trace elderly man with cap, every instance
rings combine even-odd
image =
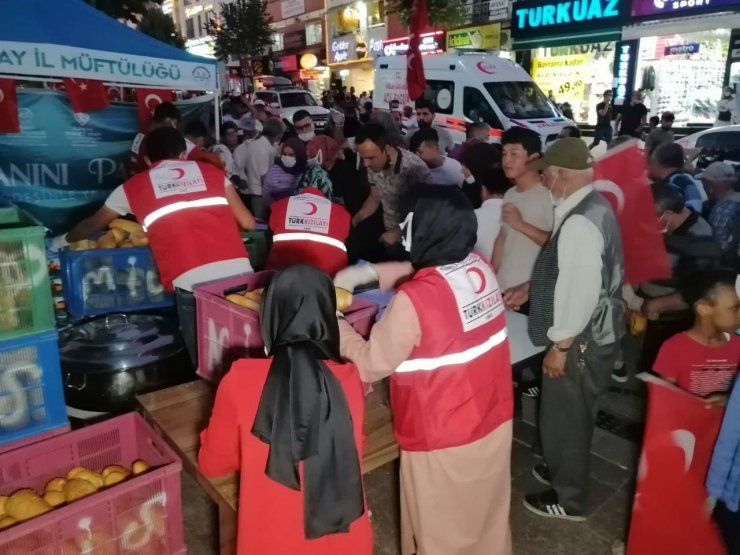
[[[534,467],[533,476],[550,487],[543,492],[526,495],[524,506],[540,516],[578,521],[585,520],[588,489],[590,449],[599,396],[607,388],[618,344],[625,332],[621,294],[623,282],[623,254],[619,226],[610,204],[592,185],[592,159],[587,145],[581,139],[565,138],[557,141],[545,152],[542,158],[531,163],[530,168],[542,171],[553,203],[555,220],[551,239],[542,249],[535,264],[531,281],[505,294],[505,301],[514,309],[530,296],[529,335],[534,345],[548,347],[544,360],[540,415],[540,432],[545,462]]]
[[[736,267],[740,264],[740,254],[737,250],[740,246],[740,195],[735,189],[737,182],[737,177],[734,168],[725,162],[714,162],[696,176],[703,181],[712,205],[708,218],[713,230],[714,238],[721,248],[724,263]]]

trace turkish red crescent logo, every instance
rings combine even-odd
[[[174,180],[178,180],[182,179],[186,171],[180,168],[170,168],[173,173],[174,171],[175,177],[171,178]]]
[[[466,271],[466,276],[471,285],[476,295],[481,294],[485,290],[486,286],[486,280],[485,275],[481,269],[473,267]]]
[[[315,214],[318,210],[318,206],[313,202],[306,202],[307,208],[308,206],[308,211],[303,213],[305,214],[304,215],[310,216]]]
[[[492,75],[496,73],[495,66],[485,61],[481,61],[476,64],[477,68],[481,71],[485,73],[490,74]]]

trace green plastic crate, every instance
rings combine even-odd
[[[1,208],[0,213],[0,341],[54,329],[54,317],[44,240],[45,230],[32,216],[16,208]]]
[[[251,265],[256,270],[263,268],[268,254],[268,231],[257,230],[248,232],[243,231],[241,235],[248,252]]]

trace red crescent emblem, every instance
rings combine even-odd
[[[486,286],[486,279],[484,273],[478,268],[471,268],[466,271],[466,275],[476,295],[480,294],[485,290]]]
[[[174,172],[175,176],[171,179],[175,180],[179,180],[183,178],[185,172],[183,169],[179,168],[172,168],[171,171]]]
[[[305,214],[304,215],[310,216],[315,214],[318,210],[318,206],[313,202],[307,202],[305,203],[308,207],[308,211],[303,213]]]

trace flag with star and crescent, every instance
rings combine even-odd
[[[64,78],[64,86],[66,91],[72,108],[75,113],[85,113],[103,109],[109,106],[110,102],[108,96],[107,91],[102,81],[88,79],[68,78]]]

